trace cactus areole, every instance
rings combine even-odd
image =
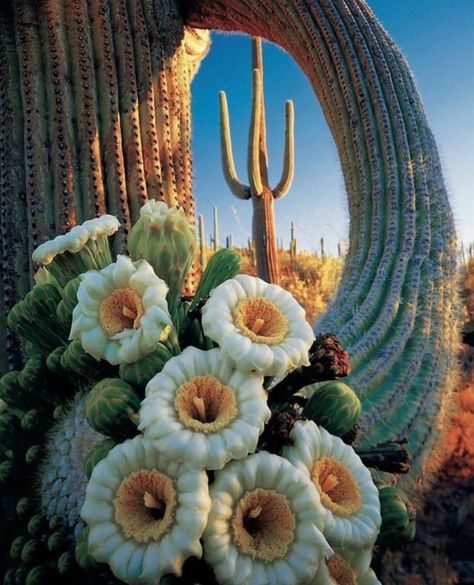
[[[189,87],[191,78],[207,48],[206,29],[239,31],[271,40],[292,54],[311,82],[337,146],[348,197],[350,217],[350,243],[339,291],[316,329],[335,332],[350,354],[353,368],[347,383],[359,393],[363,415],[361,422],[364,439],[371,444],[407,435],[413,459],[411,478],[423,470],[423,455],[433,444],[452,389],[452,372],[457,335],[454,228],[437,150],[406,60],[363,0],[169,0],[130,2],[109,0],[21,0],[0,4],[0,239],[2,263],[0,274],[0,370],[19,364],[18,344],[4,317],[31,284],[31,252],[40,243],[99,213],[113,213],[127,230],[148,198],[182,206],[191,218],[194,212],[191,188]],[[116,250],[122,249],[124,234],[116,236]]]

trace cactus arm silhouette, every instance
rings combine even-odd
[[[227,101],[225,92],[221,91],[219,95],[220,130],[221,146],[222,166],[225,179],[232,193],[239,199],[250,199],[251,195],[250,189],[239,180],[236,171],[233,157]]]
[[[273,195],[274,199],[281,199],[288,191],[294,178],[294,109],[292,100],[288,100],[285,105],[285,142],[283,162],[283,168],[281,177],[278,183],[273,190]]]

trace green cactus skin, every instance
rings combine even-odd
[[[134,389],[127,383],[119,378],[106,378],[95,385],[87,397],[85,404],[85,416],[91,427],[100,433],[121,441],[137,435],[138,413],[141,401]]]
[[[379,496],[381,508],[382,523],[376,544],[393,549],[398,549],[414,539],[416,530],[415,519],[415,510],[405,493],[399,488],[392,486],[379,487]]]
[[[443,180],[438,152],[410,71],[401,53],[363,0],[263,0],[257,3],[246,0],[185,0],[184,5],[185,21],[192,26],[238,31],[261,36],[280,45],[295,58],[311,82],[337,146],[348,197],[350,217],[350,243],[339,288],[327,311],[314,326],[317,331],[333,331],[350,354],[353,371],[347,381],[356,391],[362,402],[361,436],[367,445],[407,436],[412,457],[412,471],[399,481],[411,489],[416,478],[430,473],[425,455],[431,452],[447,413],[455,382],[455,357],[459,328],[458,296],[456,288],[456,246],[454,224]],[[427,483],[417,482],[421,489]]]
[[[353,390],[346,384],[339,381],[330,381],[318,387],[306,404],[303,410],[303,416],[322,426],[330,433],[339,437],[350,431],[359,421],[361,414],[361,404],[359,399]]]

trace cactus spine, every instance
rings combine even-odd
[[[284,165],[280,181],[273,190],[269,187],[268,176],[265,117],[263,91],[263,72],[261,39],[257,37],[252,39],[252,109],[248,158],[249,186],[245,186],[237,177],[233,159],[226,94],[219,92],[222,161],[225,178],[233,194],[240,199],[252,199],[253,207],[253,238],[255,249],[258,276],[269,282],[279,283],[279,272],[273,204],[275,199],[283,197],[289,189],[292,181],[294,171],[293,102],[287,101],[285,107],[285,142]]]
[[[263,0],[257,3],[245,0],[188,0],[184,19],[194,26],[231,30],[262,36],[286,49],[300,65],[311,82],[337,146],[348,195],[350,218],[350,243],[338,292],[326,313],[315,325],[317,330],[334,332],[351,355],[353,369],[348,381],[362,400],[362,431],[369,444],[407,435],[413,460],[412,471],[403,481],[408,483],[425,470],[425,456],[433,446],[447,409],[454,383],[455,354],[459,329],[456,283],[456,246],[453,220],[441,171],[439,155],[411,74],[403,56],[363,0]]]

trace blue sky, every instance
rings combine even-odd
[[[428,119],[435,135],[443,164],[444,174],[454,213],[460,241],[474,243],[474,0],[369,0],[369,5],[407,57],[423,100]],[[338,241],[346,238],[348,223],[346,196],[336,150],[320,108],[306,79],[292,59],[279,47],[264,43],[264,66],[270,181],[272,185],[278,181],[282,164],[285,99],[293,99],[295,107],[295,179],[285,198],[275,202],[275,208],[278,236],[288,243],[291,221],[295,221],[299,246],[308,250],[317,250],[322,235],[330,252],[335,253]],[[246,161],[250,112],[250,38],[239,35],[213,33],[211,51],[203,62],[192,86],[194,180],[198,214],[203,214],[208,235],[212,227],[212,206],[218,205],[220,238],[223,244],[226,236],[232,232],[235,244],[245,243],[251,232],[252,203],[234,198],[224,181],[220,161],[217,95],[220,89],[227,92],[236,167],[241,180],[247,184]]]

